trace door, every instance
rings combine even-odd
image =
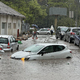
[[[6,35],[7,33],[7,24],[4,22],[2,22],[2,29],[1,33],[2,35]]]
[[[15,42],[15,38],[13,37],[11,37],[10,40],[10,46],[12,47],[13,51],[17,49],[17,42]]]
[[[38,53],[35,55],[30,56],[33,58],[31,59],[53,59],[54,57],[53,50],[53,46],[51,45],[52,46],[48,46],[43,49]]]

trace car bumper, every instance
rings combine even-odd
[[[11,48],[4,48],[6,49],[2,49],[5,51],[11,51]]]

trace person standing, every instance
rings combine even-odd
[[[37,39],[38,39],[37,34],[37,30],[35,26],[34,27],[33,31],[33,35],[32,39],[36,38]]]

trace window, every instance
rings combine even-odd
[[[64,49],[65,49],[65,47],[61,45],[56,45],[53,47],[54,51],[54,52],[61,51]]]
[[[16,29],[16,23],[13,23],[13,28]]]
[[[70,29],[68,29],[67,32],[70,32]]]
[[[18,27],[20,27],[20,21],[18,21]]]
[[[8,23],[8,28],[11,29],[11,23]]]
[[[44,48],[41,52],[43,52],[48,53],[53,52],[53,46],[48,46]]]
[[[0,39],[0,43],[8,44],[8,39],[6,38],[2,38],[2,36]]]
[[[30,51],[31,52],[37,52],[44,47],[43,45],[39,45],[35,44],[37,45],[33,45],[23,50],[26,52]]]
[[[6,25],[6,23],[2,22],[2,29],[5,29]]]
[[[13,41],[13,38],[11,36],[10,43],[14,42]]]
[[[74,29],[71,31],[75,32],[80,31],[80,29]]]
[[[13,41],[15,41],[15,38],[13,36]]]

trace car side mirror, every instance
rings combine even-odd
[[[42,57],[46,52],[47,51],[43,51],[39,54],[41,54]]]

